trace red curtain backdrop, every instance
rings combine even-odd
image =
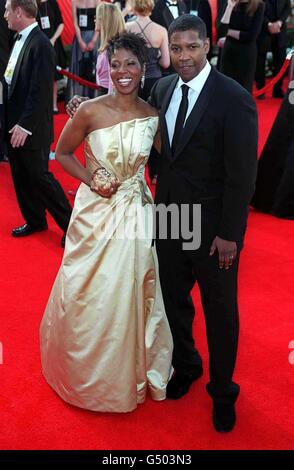
[[[71,0],[58,0],[59,5],[62,13],[65,26],[64,31],[62,35],[62,39],[65,46],[72,43],[74,32],[71,10]],[[212,12],[213,34],[213,43],[215,39],[215,23],[217,8],[217,0],[208,0],[211,6]]]
[[[61,10],[65,27],[62,36],[62,40],[64,45],[67,45],[72,43],[74,32],[72,17],[71,8],[71,0],[58,0],[58,3]]]

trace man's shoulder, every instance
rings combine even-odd
[[[49,39],[39,27],[37,25],[31,32],[29,36],[29,37],[31,40],[30,42],[33,44],[38,44],[44,46],[52,46],[50,41]]]
[[[153,12],[158,10],[162,10],[162,9],[166,4],[165,0],[157,0],[155,3],[153,10]]]
[[[237,82],[233,79],[229,77],[214,69],[213,72],[216,85],[217,89],[221,92],[224,100],[227,100],[232,98],[236,98],[244,99],[249,101],[254,102],[252,95],[242,86]]]
[[[166,76],[159,79],[156,83],[156,89],[159,93],[161,92],[165,92],[166,90],[171,84],[173,82],[178,78],[178,75],[176,74],[173,74]]]

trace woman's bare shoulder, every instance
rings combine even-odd
[[[142,100],[142,102],[146,116],[151,116],[158,117],[159,114],[156,108],[155,108],[148,103]]]

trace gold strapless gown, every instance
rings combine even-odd
[[[76,406],[94,411],[127,412],[136,408],[138,403],[144,402],[148,385],[153,400],[164,400],[167,383],[172,371],[171,364],[173,343],[164,308],[159,280],[156,254],[151,246],[152,226],[152,197],[144,179],[144,168],[148,158],[158,123],[157,116],[129,121],[91,132],[85,142],[86,163],[92,172],[97,168],[97,161],[119,178],[121,184],[116,194],[107,200],[94,193],[83,182],[79,187],[67,236],[63,260],[49,299],[40,327],[42,369],[47,381],[63,400]]]

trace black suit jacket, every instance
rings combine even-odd
[[[161,25],[167,29],[168,29],[171,23],[174,19],[172,14],[169,9],[165,1],[166,0],[157,0],[153,9],[151,16],[151,20]],[[180,15],[182,15],[188,12],[186,5],[183,0],[178,0],[179,14]]]
[[[275,0],[275,7],[272,2],[268,0],[264,0],[265,2],[265,8],[264,19],[262,29],[258,39],[258,43],[259,49],[263,50],[267,50],[269,47],[269,40],[272,35],[268,32],[268,23],[278,21],[278,20],[282,21],[282,25],[280,33],[276,35],[278,42],[279,47],[286,47],[287,43],[287,26],[286,21],[289,16],[291,12],[291,0]]]
[[[158,179],[155,200],[156,204],[168,204],[172,203],[183,204],[202,204],[202,219],[208,223],[212,216],[215,229],[214,234],[206,230],[212,237],[217,235],[224,239],[242,242],[246,226],[249,203],[253,194],[256,176],[258,128],[256,106],[250,94],[235,81],[221,74],[212,68],[208,78],[186,123],[181,141],[173,158],[169,141],[165,116],[176,84],[179,76],[173,75],[160,79],[154,86],[151,92],[150,103],[160,111],[160,125],[162,140],[162,153],[159,159]]]
[[[32,132],[32,136],[28,136],[23,149],[34,149],[45,148],[49,146],[53,139],[53,97],[53,86],[55,63],[55,55],[54,50],[49,40],[37,26],[29,34],[18,58],[10,87],[8,88],[4,78],[3,81],[4,89],[5,123],[6,131],[10,130],[16,124]]]

